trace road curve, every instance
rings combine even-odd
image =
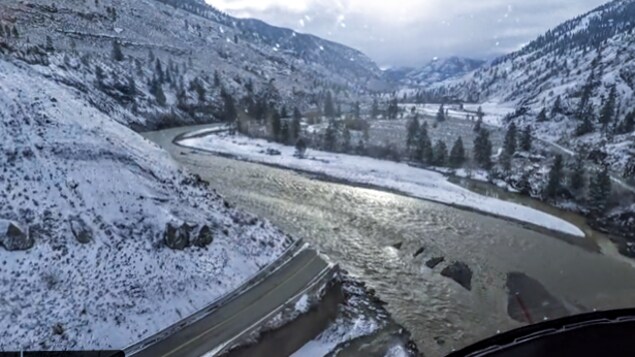
[[[266,318],[270,313],[286,303],[311,285],[314,280],[328,269],[329,265],[313,249],[305,249],[299,253],[257,285],[231,300],[207,316],[174,333],[168,337],[133,354],[138,357],[162,357],[191,356],[196,357],[217,349],[231,341]]]
[[[269,315],[301,293],[316,282],[316,278],[324,277],[326,271],[330,270],[329,264],[325,261],[312,249],[304,249],[295,254],[274,271],[265,277],[257,284],[247,289],[240,294],[231,298],[225,303],[212,311],[204,317],[188,324],[156,342],[130,353],[130,355],[138,357],[165,357],[188,356],[197,357],[212,351],[217,351],[269,317]],[[176,136],[192,131],[192,128],[179,128],[161,132],[162,141],[171,142]],[[219,127],[219,125],[202,125],[201,129]],[[146,138],[155,139],[151,137],[153,133],[146,133]]]

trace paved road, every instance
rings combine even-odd
[[[238,337],[244,332],[257,325],[271,313],[305,290],[329,269],[329,265],[313,249],[304,249],[267,277],[261,282],[226,303],[203,318],[187,326],[166,338],[133,354],[139,357],[199,356],[218,349]],[[166,144],[178,135],[193,130],[180,128],[162,132],[162,143]],[[171,144],[168,150],[173,152],[179,148]],[[148,133],[146,137],[157,140],[151,136],[157,133]],[[210,126],[200,126],[205,128]]]
[[[262,319],[310,286],[316,277],[328,269],[328,265],[313,249],[307,249],[302,251],[292,259],[259,284],[224,305],[206,317],[184,328],[165,339],[142,350],[134,355],[140,357],[192,356],[197,357],[214,350],[229,342],[246,330],[259,323]]]

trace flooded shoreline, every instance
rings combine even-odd
[[[287,233],[305,240],[376,291],[378,297],[387,303],[387,309],[396,321],[411,331],[413,339],[427,356],[440,356],[497,333],[527,324],[512,318],[508,312],[509,302],[508,274],[520,273],[537,282],[573,314],[597,310],[631,307],[635,297],[635,267],[606,249],[615,245],[603,246],[602,240],[577,238],[578,244],[501,219],[384,191],[324,181],[288,170],[226,158],[203,152],[186,150],[171,144],[174,137],[187,129],[181,128],[145,134],[148,138],[160,144],[182,165],[208,182],[231,202],[271,221]],[[453,262],[464,262],[473,272],[470,291],[440,273]],[[539,320],[550,315],[537,304],[531,319]],[[444,261],[432,269],[424,264],[435,257],[443,257]]]

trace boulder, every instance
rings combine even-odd
[[[425,249],[425,247],[422,247],[418,249],[413,255],[414,259],[415,258],[424,253]]]
[[[392,247],[398,250],[402,250],[401,249],[403,245],[403,242],[400,242],[393,244]]]
[[[205,247],[209,245],[213,242],[214,237],[211,228],[207,225],[201,225],[196,231],[192,239],[192,245],[199,247]]]
[[[90,243],[93,239],[93,233],[91,229],[88,225],[82,218],[78,216],[74,216],[69,219],[71,230],[75,238],[79,243],[84,244]]]
[[[29,232],[28,228],[21,227],[18,223],[6,220],[0,220],[0,243],[6,250],[13,251],[20,251],[27,250],[33,247],[34,241]]]
[[[433,269],[440,264],[445,261],[445,258],[443,257],[436,257],[429,260],[425,263],[428,268]]]
[[[168,222],[164,234],[164,241],[167,246],[172,249],[177,250],[182,250],[190,245],[190,238],[191,230],[190,226],[185,223],[179,226]]]
[[[471,291],[471,283],[473,272],[466,263],[460,262],[455,262],[443,269],[441,275],[452,279],[469,291]]]

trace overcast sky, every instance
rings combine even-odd
[[[446,57],[455,55],[486,59],[515,50],[547,30],[568,19],[586,12],[602,4],[604,0],[297,0],[205,0],[210,4],[234,16],[259,18],[271,24],[290,28],[300,32],[312,34],[351,46],[364,52],[382,66],[421,66],[435,57]]]

